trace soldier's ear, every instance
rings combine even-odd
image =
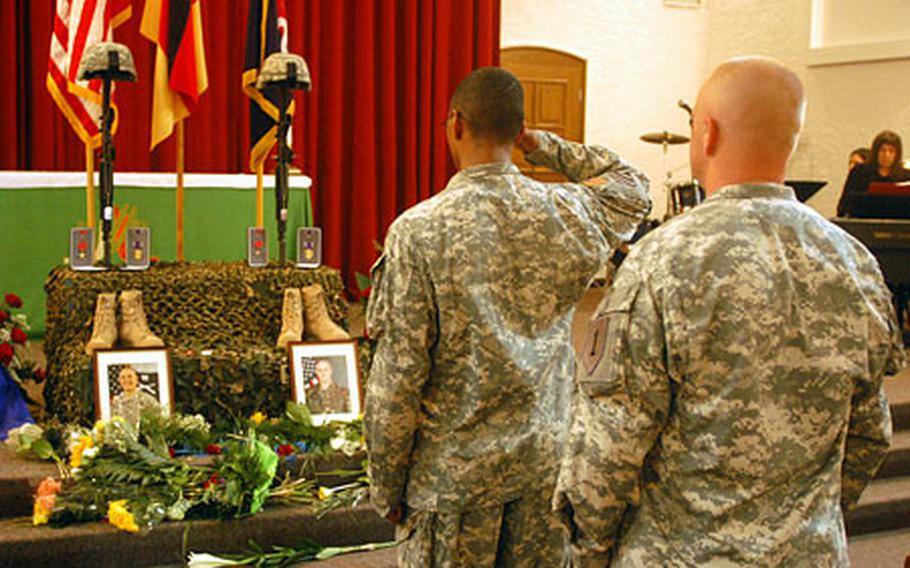
[[[527,129],[526,128],[526,124],[523,120],[519,133],[518,133],[513,141],[513,144],[517,145],[519,140],[521,140],[526,134]]]
[[[466,127],[462,113],[456,110],[453,110],[454,114],[453,121],[453,135],[456,140],[461,140],[464,136],[465,131]]]
[[[703,147],[703,153],[707,156],[713,156],[717,151],[718,145],[720,141],[720,134],[717,122],[712,117],[705,117],[705,124],[703,139],[699,141]]]

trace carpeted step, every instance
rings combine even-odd
[[[910,527],[898,530],[867,534],[848,538],[848,548],[851,566],[853,568],[901,568],[906,558],[910,553]]]
[[[891,408],[892,422],[895,433],[904,430],[910,430],[910,366],[901,371],[897,376],[891,377],[886,377],[884,383],[885,388]]]
[[[896,477],[875,480],[866,488],[857,506],[846,515],[847,531],[851,536],[905,528],[910,528],[910,477]]]
[[[394,537],[392,525],[380,517],[369,507],[331,511],[319,519],[308,507],[288,506],[268,509],[254,516],[232,521],[210,520],[164,523],[151,530],[133,534],[122,532],[105,523],[90,523],[59,528],[32,527],[28,518],[7,519],[0,522],[0,567],[27,566],[31,568],[67,566],[72,567],[129,567],[174,565],[182,564],[188,551],[218,553],[242,552],[251,539],[266,548],[276,545],[293,546],[305,538],[327,545],[336,546],[391,541]],[[375,556],[363,555],[370,559],[394,557],[389,551]],[[344,556],[336,566],[347,566]]]
[[[893,435],[892,444],[885,461],[882,465],[877,475],[878,479],[890,478],[901,476],[910,476],[910,430],[903,430],[899,431],[895,431]]]
[[[49,476],[59,477],[59,472],[53,463],[34,460],[25,460],[19,458],[7,447],[0,443],[0,519],[19,516],[31,515],[33,507],[33,495],[40,481]]]

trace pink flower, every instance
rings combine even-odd
[[[13,342],[21,344],[25,344],[27,340],[27,335],[22,329],[18,327],[13,327],[11,334],[11,338]]]
[[[17,295],[13,293],[9,293],[5,295],[5,300],[6,304],[13,308],[22,308],[22,302],[21,298]]]

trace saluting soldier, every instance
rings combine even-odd
[[[573,371],[570,324],[575,305],[596,272],[620,243],[628,239],[650,208],[647,178],[606,148],[569,142],[547,132],[523,132],[523,91],[518,79],[503,69],[483,67],[464,79],[453,94],[446,122],[447,142],[458,172],[443,191],[402,214],[388,230],[383,255],[373,269],[374,292],[367,313],[369,332],[378,342],[366,394],[365,430],[369,450],[372,500],[379,512],[398,525],[401,567],[559,566],[566,557],[566,537],[550,507],[561,449],[566,436]],[[544,184],[524,176],[510,160],[515,139],[530,161],[564,174],[572,183]],[[576,182],[597,176],[587,186]]]
[[[874,257],[862,244],[799,201],[782,180],[803,122],[806,102],[799,78],[775,60],[744,57],[721,64],[702,86],[694,112],[690,159],[693,173],[710,195],[706,202],[641,239],[619,269],[612,289],[592,318],[566,459],[560,472],[556,505],[571,516],[576,566],[848,566],[843,512],[854,503],[883,460],[890,443],[891,423],[881,378],[900,369],[904,356],[889,294]]]

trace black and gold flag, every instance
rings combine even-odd
[[[261,65],[270,54],[287,50],[287,27],[283,0],[250,0],[247,30],[245,63],[242,79],[244,93],[250,98],[250,169],[254,172],[260,168],[276,142],[277,125],[279,117],[277,93],[268,88],[262,91],[256,90],[256,83]],[[290,114],[294,113],[295,106],[292,100],[288,110]]]

